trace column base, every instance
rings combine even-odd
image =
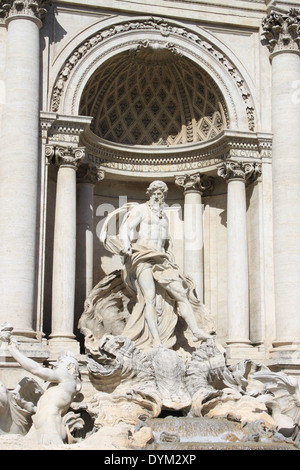
[[[49,339],[49,342],[50,360],[57,360],[61,352],[69,352],[73,353],[76,357],[79,357],[80,353],[80,343],[74,338],[63,337],[59,336],[61,337],[53,337]]]
[[[285,341],[273,341],[273,349],[270,350],[270,358],[269,365],[273,368],[282,369],[299,369],[300,374],[300,340],[293,341],[291,340],[287,340]]]
[[[13,331],[13,336],[21,343],[25,343],[38,341],[36,338],[39,333],[30,328],[26,329],[21,329],[23,328],[17,329],[19,328],[14,328]]]
[[[225,348],[226,352],[226,362],[228,365],[232,365],[238,362],[246,360],[261,361],[265,361],[266,355],[264,346],[254,346],[249,342],[228,342]]]

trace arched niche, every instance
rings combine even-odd
[[[64,50],[69,53],[63,62],[63,50],[54,65],[54,70],[56,77],[52,85],[50,110],[68,115],[78,115],[82,96],[88,83],[96,72],[117,56],[129,52],[134,54],[137,49],[142,49],[146,42],[149,48],[172,49],[181,57],[192,62],[210,77],[212,83],[216,84],[224,101],[228,116],[228,126],[231,130],[248,131],[253,132],[259,128],[250,80],[246,76],[246,72],[236,65],[235,56],[221,43],[209,33],[202,29],[184,25],[174,20],[165,20],[161,18],[148,18],[143,17],[130,20],[126,18],[113,18],[91,28],[80,35],[81,41],[78,45],[78,37],[69,43]]]
[[[90,128],[98,137],[117,144],[132,146],[173,146],[206,141],[212,139],[229,126],[229,120],[227,108],[221,92],[209,75],[189,59],[177,52],[175,48],[156,44],[150,44],[146,41],[135,49],[128,50],[113,57],[95,72],[89,80],[83,92],[80,103],[79,114],[94,117]]]

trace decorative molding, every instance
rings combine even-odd
[[[44,143],[51,147],[85,147],[85,164],[113,173],[126,174],[142,176],[155,176],[162,175],[194,173],[198,171],[202,173],[208,168],[216,170],[220,164],[226,160],[235,160],[249,162],[271,161],[272,153],[272,135],[264,133],[240,132],[225,130],[214,139],[192,145],[178,146],[166,148],[158,148],[144,149],[140,147],[131,147],[113,144],[105,142],[93,134],[89,127],[91,119],[84,116],[70,116],[47,112],[41,112],[40,123]]]
[[[245,82],[234,65],[222,51],[218,49],[215,45],[202,38],[199,34],[196,34],[185,27],[179,26],[162,18],[155,18],[151,17],[142,20],[128,21],[116,24],[99,31],[79,45],[67,59],[60,71],[54,86],[51,101],[51,110],[56,113],[59,109],[62,95],[63,95],[65,84],[69,78],[73,69],[85,56],[90,50],[99,45],[99,43],[111,40],[113,37],[130,32],[141,31],[146,33],[152,31],[159,32],[166,42],[166,44],[175,44],[167,39],[178,36],[189,40],[207,54],[211,56],[220,63],[225,72],[231,76],[244,102],[248,121],[248,127],[250,131],[255,131],[254,107],[250,91]]]
[[[105,171],[98,168],[98,167],[85,164],[80,166],[79,167],[77,173],[77,182],[79,183],[83,183],[94,184],[104,179],[105,175]]]
[[[56,146],[46,145],[45,150],[45,154],[49,161],[51,163],[55,164],[61,168],[62,167],[73,168],[71,169],[77,170],[80,165],[84,159],[85,155],[85,148],[75,148],[71,146]]]
[[[49,0],[0,0],[0,19],[5,20],[14,17],[22,15],[28,16],[42,21],[44,18],[47,11],[46,8],[49,4]]]
[[[72,116],[60,115],[56,113],[46,112],[40,112],[40,131],[42,136],[46,141],[47,144],[52,145],[61,146],[59,145],[78,147],[80,141],[80,137],[87,127],[90,125],[92,118],[84,116]]]
[[[253,182],[261,173],[261,163],[245,162],[231,161],[227,161],[222,163],[218,169],[218,176],[222,177],[228,182],[232,180],[242,180],[245,182]]]
[[[267,17],[265,17],[262,23],[263,32],[262,34],[266,42],[267,47],[272,54],[287,51],[300,52],[300,11],[294,8],[291,8],[288,13],[280,13],[276,11],[272,11]]]
[[[233,131],[225,130],[215,139],[192,146],[187,145],[182,147],[153,149],[145,151],[140,148],[117,145],[105,143],[96,137],[88,128],[81,136],[81,144],[86,147],[87,160],[93,164],[107,170],[109,172],[131,173],[150,175],[177,173],[194,173],[198,170],[203,170],[209,167],[215,169],[225,160],[236,160],[254,162],[260,162],[263,158],[271,161],[272,138],[270,134],[237,133]]]
[[[213,178],[206,175],[202,175],[199,173],[190,174],[180,175],[175,177],[175,183],[179,189],[181,189],[184,193],[191,192],[198,192],[202,195],[211,191],[214,189]]]

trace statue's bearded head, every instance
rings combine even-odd
[[[148,188],[146,192],[146,193],[149,197],[150,201],[151,204],[156,205],[163,205],[166,197],[167,196],[168,188],[166,184],[163,181],[157,180],[151,183]]]

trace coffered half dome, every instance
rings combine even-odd
[[[178,53],[173,45],[150,44],[146,41],[134,49],[121,53],[106,61],[90,78],[81,97],[80,114],[94,117],[90,130],[99,137],[114,143],[132,146],[160,146],[185,145],[210,140],[228,127],[228,115],[223,97],[216,84],[207,73],[191,60]]]

